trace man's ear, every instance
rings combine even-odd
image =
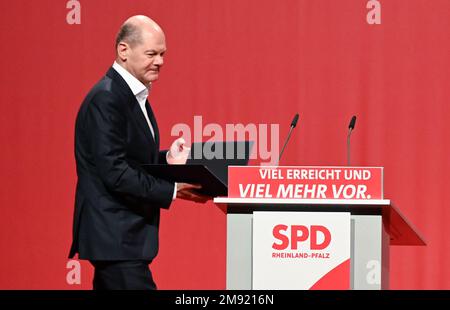
[[[129,46],[128,44],[124,42],[120,42],[117,47],[117,54],[120,59],[124,62],[127,60],[129,51]]]

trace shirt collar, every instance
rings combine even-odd
[[[119,64],[115,61],[112,67],[118,72],[125,81],[130,88],[134,96],[139,97],[145,98],[146,99],[149,93],[150,85],[148,88],[141,82],[124,68]]]

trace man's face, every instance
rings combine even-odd
[[[142,43],[141,43],[129,48],[128,55],[125,65],[127,70],[147,87],[152,82],[158,80],[160,69],[164,62],[163,57],[166,50],[165,38],[163,33],[153,31],[151,32],[144,30],[142,32]]]

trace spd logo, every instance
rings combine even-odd
[[[299,243],[304,242],[309,242],[309,246],[311,250],[323,250],[330,244],[331,240],[331,234],[329,230],[324,226],[320,225],[310,225],[309,227],[302,225],[291,225],[289,226],[281,224],[277,224],[273,229],[273,237],[277,240],[272,244],[272,248],[276,250],[286,250],[289,246],[291,250],[297,250]]]

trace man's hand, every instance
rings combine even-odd
[[[172,144],[168,152],[166,157],[168,164],[185,164],[189,155],[190,149],[191,148],[186,147],[185,144],[185,140],[182,138],[177,138]]]
[[[177,183],[177,198],[188,200],[201,203],[204,203],[212,199],[212,197],[204,195],[196,191],[197,190],[201,189],[201,185],[190,184],[186,183]]]

